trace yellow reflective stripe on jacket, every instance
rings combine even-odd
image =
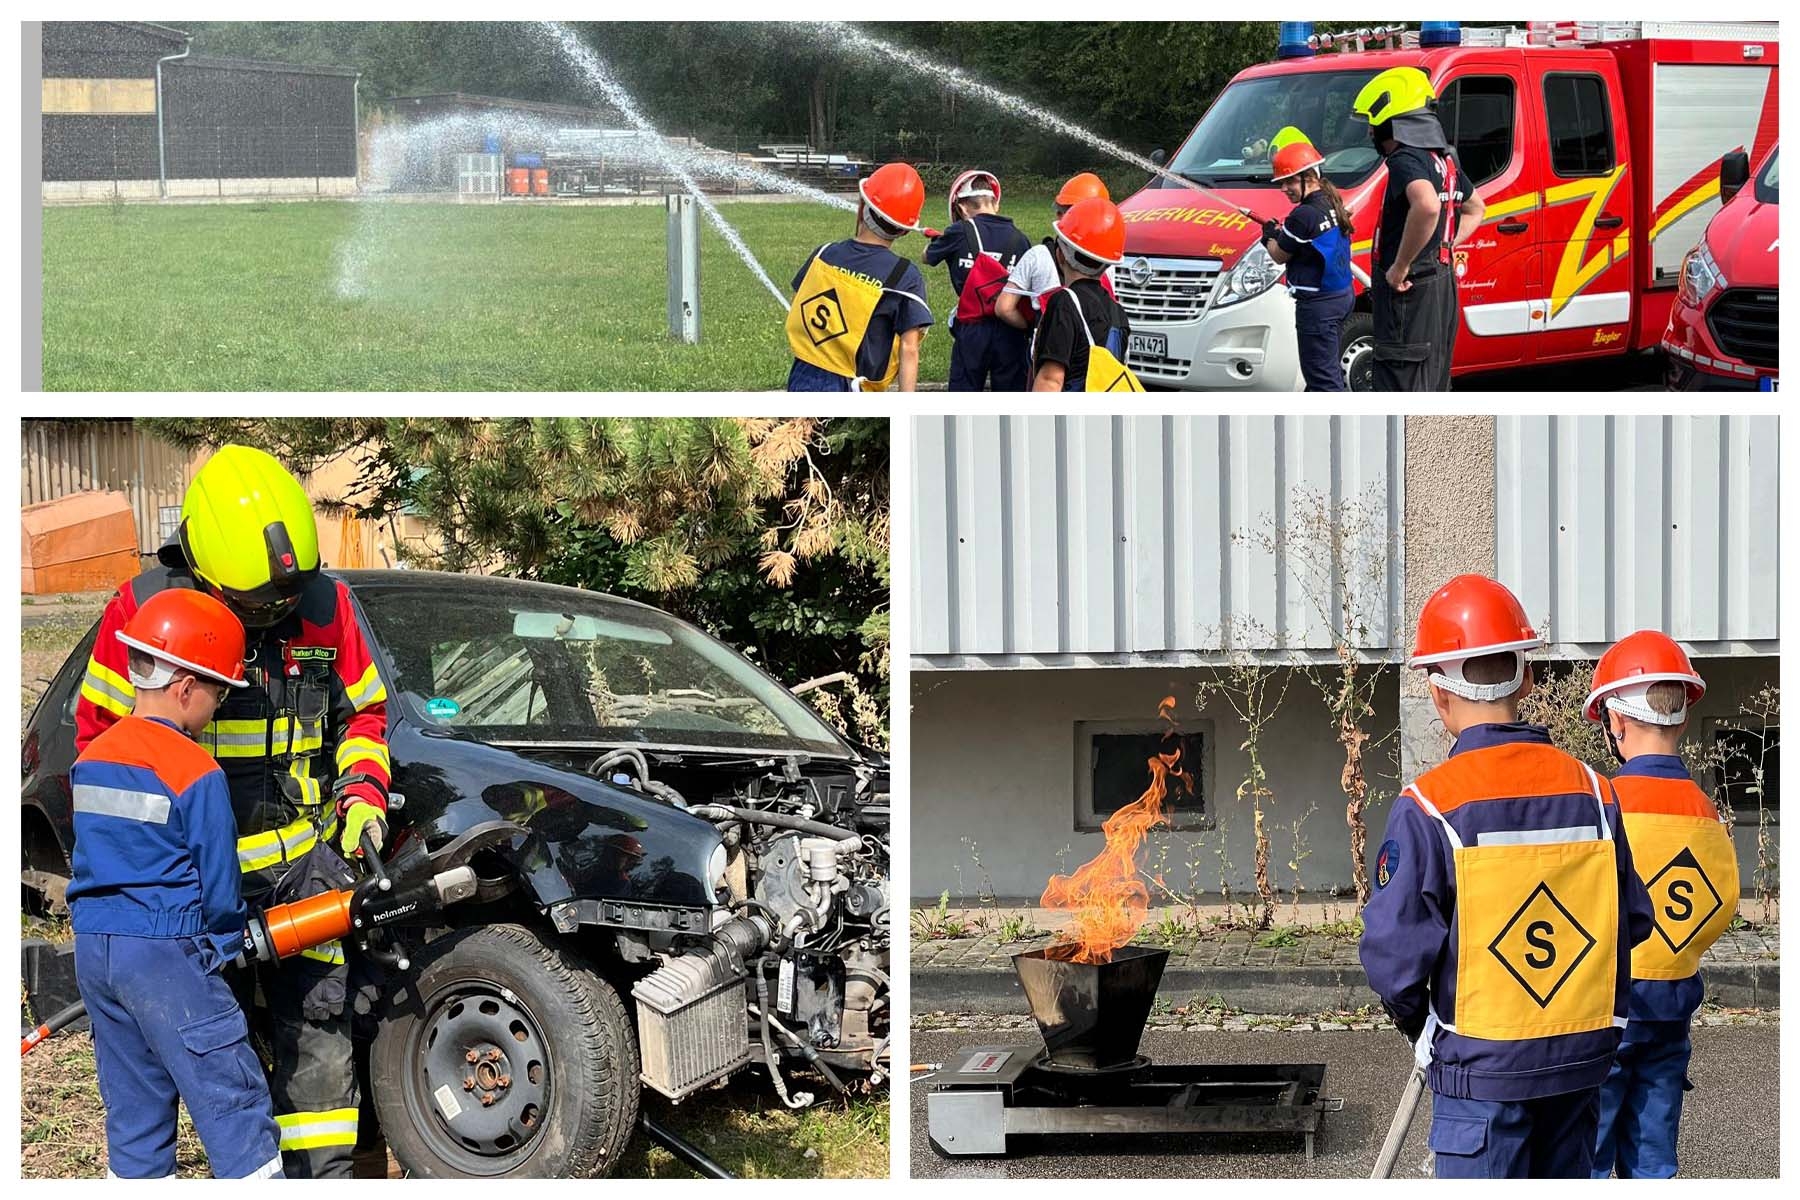
[[[90,658],[81,690],[81,695],[97,706],[120,715],[129,715],[135,696],[135,690],[128,680],[94,659]]]
[[[332,1110],[276,1114],[275,1119],[280,1131],[279,1148],[283,1151],[311,1149],[330,1146],[353,1146],[357,1140],[358,1108],[351,1107]]]
[[[347,773],[352,765],[361,760],[370,760],[379,764],[385,772],[391,773],[391,760],[387,747],[379,741],[365,737],[352,737],[344,740],[336,751],[336,767],[339,774]]]
[[[317,843],[318,833],[310,819],[302,818],[281,828],[240,837],[237,842],[237,850],[241,873],[249,873],[290,861],[311,849]]]
[[[359,680],[352,684],[346,686],[346,695],[353,708],[360,711],[374,704],[384,702],[387,698],[385,687],[380,678],[376,667],[372,661]]]
[[[217,758],[258,758],[289,754],[305,754],[321,750],[324,743],[323,733],[316,733],[310,736],[298,733],[289,719],[281,718],[274,721],[255,719],[218,720],[208,724],[197,740]]]
[[[343,965],[346,960],[342,942],[334,941],[315,947],[308,948],[301,951],[302,957],[336,965]]]
[[[298,759],[289,764],[288,774],[298,785],[299,797],[296,803],[304,807],[317,809],[323,801],[321,782],[310,774],[310,764],[308,760]]]

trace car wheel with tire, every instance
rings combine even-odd
[[[1374,391],[1373,373],[1374,346],[1372,313],[1356,310],[1346,319],[1340,338],[1340,360],[1348,389],[1353,392]]]
[[[393,987],[370,1055],[376,1107],[390,1148],[408,1173],[423,1177],[586,1177],[608,1174],[635,1132],[639,1099],[639,1059],[633,1024],[617,991],[591,968],[525,927],[507,924],[463,929],[422,949],[410,974]]]

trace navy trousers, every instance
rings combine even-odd
[[[1295,317],[1300,367],[1305,383],[1305,390],[1311,392],[1341,392],[1347,390],[1341,355],[1341,340],[1343,327],[1354,306],[1354,294],[1347,291],[1335,295],[1321,296],[1296,295]]]
[[[101,1097],[104,1104],[109,1173],[124,1178],[158,1178],[175,1174],[178,1101],[185,1102],[216,1178],[282,1177],[278,1130],[261,1065],[250,1045],[245,1015],[221,973],[216,951],[199,938],[151,938],[89,933],[75,936],[77,982],[91,1021]]]
[[[1021,392],[1027,389],[1029,368],[1029,335],[994,317],[971,323],[957,323],[953,328],[954,342],[951,355],[948,390],[954,392],[996,391]]]
[[[1691,1088],[1687,1073],[1692,1051],[1689,1023],[1673,1021],[1640,1022],[1633,1020],[1627,1040],[1621,1044],[1608,1077],[1601,1087],[1593,1178],[1605,1178],[1615,1171],[1620,1178],[1673,1178],[1677,1172],[1677,1143],[1684,1093]]]
[[[1435,1156],[1437,1178],[1589,1178],[1592,1169],[1598,1109],[1598,1088],[1523,1101],[1482,1101],[1434,1095],[1429,1145]]]

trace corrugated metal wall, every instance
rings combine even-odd
[[[22,427],[22,506],[90,490],[122,491],[131,503],[136,519],[141,553],[153,553],[164,539],[158,516],[163,507],[180,507],[184,490],[204,456],[179,449],[159,439],[137,432],[129,419],[95,421],[26,420]]]
[[[1331,556],[1306,517],[1346,500],[1367,511],[1366,538],[1348,551],[1350,579],[1373,579],[1360,589],[1364,647],[1387,648],[1400,609],[1401,420],[1393,417],[1041,417],[918,417],[913,425],[913,653],[920,666],[1009,666],[1048,661],[1073,665],[1215,655],[1228,645],[1259,650],[1328,651],[1343,593],[1340,579],[1324,580]]]
[[[1500,417],[1497,423],[1498,570],[1534,619],[1548,619],[1548,636],[1559,644],[1605,644],[1639,628],[1656,628],[1715,653],[1771,652],[1779,635],[1779,423],[1775,416],[1678,416],[1674,417]]]

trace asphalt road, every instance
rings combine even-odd
[[[911,1086],[911,1161],[914,1178],[1007,1178],[1368,1177],[1406,1080],[1406,1050],[1393,1030],[1312,1032],[1270,1031],[1206,1033],[1151,1031],[1139,1048],[1158,1062],[1324,1062],[1327,1095],[1344,1099],[1343,1111],[1323,1114],[1314,1161],[1308,1163],[1296,1138],[1206,1140],[1182,1153],[1171,1153],[1167,1144],[1122,1148],[1115,1142],[1086,1147],[1067,1145],[1002,1159],[946,1159],[929,1147],[925,1107],[929,1081]],[[1779,1024],[1697,1028],[1691,1077],[1696,1086],[1685,1109],[1680,1150],[1683,1174],[1690,1177],[1774,1177],[1779,1175]],[[913,1032],[911,1054],[914,1062],[946,1062],[962,1047],[1022,1040],[1014,1031]],[[1429,1174],[1429,1098],[1421,1107],[1395,1173],[1399,1176]]]

